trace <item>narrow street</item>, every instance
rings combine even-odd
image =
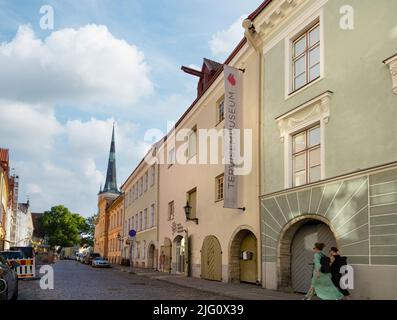
[[[202,300],[229,299],[231,298],[216,294],[212,294],[192,288],[187,288],[173,284],[132,274],[122,272],[116,269],[95,269],[90,266],[84,265],[74,261],[62,260],[53,265],[54,269],[54,290],[44,290],[40,289],[39,280],[29,281],[19,281],[19,300],[93,300],[97,299],[112,300],[147,299],[151,300],[168,299],[181,299]]]

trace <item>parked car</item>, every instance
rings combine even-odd
[[[23,253],[20,251],[1,251],[0,253],[3,257],[4,259],[9,260],[14,260],[23,259]]]
[[[18,278],[14,268],[20,265],[15,261],[11,261],[11,268],[8,264],[6,259],[0,254],[0,300],[16,300],[18,297]]]
[[[33,247],[29,247],[13,246],[15,247],[10,247],[9,251],[18,251],[22,252],[24,260],[25,259],[34,259],[35,255],[35,253]]]
[[[97,267],[110,268],[111,266],[109,262],[106,258],[99,257],[92,259],[92,267]]]
[[[82,263],[89,265],[93,264],[92,263],[92,260],[101,256],[100,255],[99,253],[90,253],[88,254],[84,257],[84,262]]]

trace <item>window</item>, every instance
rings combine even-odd
[[[131,192],[131,196],[132,204],[135,200],[135,197],[134,199],[135,195],[135,184],[130,191]]]
[[[146,172],[144,178],[145,179],[144,182],[144,191],[146,192],[148,189],[148,172]]]
[[[320,77],[321,70],[320,67],[320,24],[318,20],[317,22],[302,33],[292,41],[292,91],[296,91],[304,86]]]
[[[169,203],[168,206],[168,220],[173,220],[174,218],[174,201],[173,201]]]
[[[154,164],[151,168],[151,182],[150,186],[153,186],[155,181],[155,166]]]
[[[171,167],[174,163],[175,165],[175,148],[171,148],[173,149],[169,150],[168,155],[168,167]]]
[[[146,207],[144,210],[144,211],[143,230],[147,229],[148,227],[148,211]]]
[[[321,147],[320,143],[321,139],[320,134],[320,127],[318,124],[317,126],[304,130],[293,136],[292,151],[293,184],[294,187],[321,180]]]
[[[221,176],[216,177],[216,192],[215,201],[218,201],[223,200],[224,194],[224,174],[220,175]]]
[[[143,192],[143,177],[141,177],[139,181],[139,196],[141,196]]]
[[[146,240],[143,240],[142,251],[142,259],[145,259],[146,257]]]
[[[153,203],[150,208],[150,226],[153,227],[155,226],[155,206]]]
[[[131,218],[129,218],[128,221],[128,233],[131,229]]]
[[[218,124],[224,120],[224,98],[223,98],[217,102],[217,122]]]
[[[142,210],[139,214],[139,226],[138,227],[141,232],[142,229],[142,225],[143,227],[142,222]]]
[[[135,223],[134,219],[135,221],[134,217],[134,215],[131,219],[132,223],[131,222],[132,228],[132,229],[136,229],[135,228],[134,222]]]
[[[191,208],[190,218],[196,218],[197,197],[197,192],[196,188],[194,189],[193,189],[187,193],[187,201],[188,201]]]
[[[189,159],[195,155],[196,155],[197,149],[197,127],[194,127],[190,132],[188,136],[188,146],[187,155]]]
[[[139,228],[138,221],[139,223],[138,218],[138,214],[136,214],[135,217],[135,230],[138,231],[138,226]]]
[[[135,195],[134,196],[136,201],[138,198],[138,190],[139,192],[138,188],[139,190],[138,183],[136,183],[135,186]]]

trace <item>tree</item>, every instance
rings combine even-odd
[[[98,216],[99,215],[95,214],[94,215],[85,219],[85,227],[83,233],[81,237],[80,246],[85,247],[94,246],[95,230],[95,226],[97,221]]]
[[[61,205],[51,207],[51,210],[44,212],[43,216],[39,220],[39,224],[48,240],[48,244],[53,247],[57,246],[64,247],[69,247],[80,243],[81,235],[85,230],[88,230],[85,219],[80,215],[75,213],[71,213],[68,208]]]

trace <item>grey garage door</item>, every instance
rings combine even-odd
[[[313,253],[312,248],[316,242],[322,242],[326,245],[324,252],[328,254],[329,248],[336,245],[336,241],[332,232],[326,224],[320,223],[315,224],[311,223],[302,226],[295,235],[292,242],[291,252],[292,256],[291,258],[292,286],[295,292],[305,293],[309,290],[311,281],[313,266]]]

